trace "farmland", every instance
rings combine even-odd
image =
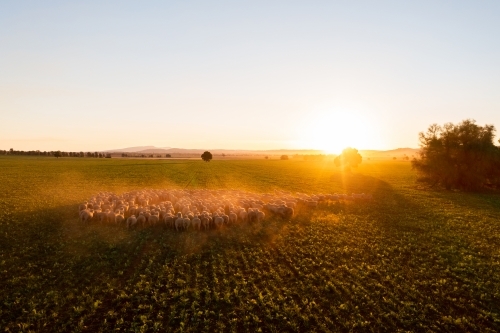
[[[496,332],[500,330],[500,195],[496,193],[463,193],[424,188],[418,184],[408,162],[398,161],[365,162],[353,173],[343,173],[329,162],[315,161],[242,160],[224,161],[99,159],[1,156],[0,162],[0,328],[5,331],[89,332],[124,331],[144,332],[167,331],[258,331],[271,332],[294,331],[365,331],[369,332],[410,331]],[[290,221],[267,219],[261,224],[233,226],[220,231],[176,233],[159,229],[129,231],[114,226],[94,224],[85,227],[78,223],[78,203],[101,191],[123,192],[143,188],[182,188],[241,189],[265,193],[277,189],[310,193],[372,193],[375,200],[367,203],[323,203],[316,210],[301,211]]]

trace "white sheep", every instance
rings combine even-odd
[[[137,217],[137,225],[141,227],[144,227],[147,221],[147,220],[144,214],[142,213],[144,212],[140,212],[138,216]]]
[[[239,218],[242,222],[246,222],[247,220],[248,214],[243,208],[239,213]]]
[[[237,218],[238,218],[236,213],[232,212],[230,212],[229,215],[229,222],[233,224],[236,224],[237,222]]]
[[[214,224],[216,228],[221,228],[224,222],[224,219],[220,216],[216,216],[214,219]]]
[[[264,212],[259,210],[256,214],[257,214],[257,222],[259,222],[259,223],[263,221],[265,217],[265,213]]]
[[[116,219],[115,217],[116,224],[121,225],[122,225],[125,220],[124,213],[122,212],[118,212],[120,213],[116,214]]]
[[[82,223],[86,223],[86,224],[90,223],[90,221],[93,217],[94,213],[93,209],[85,209],[80,212],[80,219]]]
[[[193,229],[197,229],[200,230],[201,228],[201,221],[199,217],[200,216],[195,216],[191,221],[192,226],[193,224]]]
[[[210,221],[208,217],[209,216],[203,215],[201,218],[201,223],[205,230],[208,230],[210,227]]]
[[[191,224],[191,219],[189,217],[185,217],[183,220],[183,226],[184,230],[188,230]]]
[[[126,225],[127,223],[127,228],[129,229],[133,227],[137,224],[137,219],[135,215],[131,215],[131,216],[127,218]]]
[[[179,212],[176,217],[175,222],[174,221],[176,231],[179,231],[179,228],[184,228],[184,220],[182,216],[182,213]]]
[[[148,220],[149,224],[153,226],[157,225],[159,221],[159,214],[156,212],[151,214]]]

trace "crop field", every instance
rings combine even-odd
[[[500,195],[494,192],[466,193],[429,189],[416,182],[410,163],[401,161],[367,161],[351,173],[342,172],[329,162],[293,160],[243,160],[225,161],[101,159],[3,156],[0,160],[0,326],[1,332],[197,332],[201,331],[296,332],[500,332]],[[159,189],[173,188],[243,189],[256,192],[270,192],[276,189],[309,193],[373,193],[373,201],[361,203],[326,202],[315,209],[301,210],[290,220],[267,218],[260,224],[229,226],[221,230],[176,232],[159,228],[130,231],[114,225],[80,225],[77,205],[100,191],[122,192],[146,188]]]

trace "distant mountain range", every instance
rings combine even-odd
[[[165,147],[145,146],[137,146],[135,147],[131,147],[119,149],[114,149],[103,151],[105,152],[128,153],[142,152],[148,150],[161,150],[162,153],[164,151],[162,150],[170,149],[170,147]],[[157,152],[160,153],[160,152],[161,151]]]
[[[309,155],[324,154],[324,152],[320,150],[292,150],[288,149],[270,150],[242,150],[220,149],[189,149],[165,147],[145,146],[138,146],[119,149],[114,149],[103,151],[109,153],[123,153],[146,154],[165,154],[188,155],[194,155],[201,154],[207,150],[216,155],[282,155],[286,154],[291,155],[297,154],[302,155]],[[418,149],[410,148],[398,148],[391,150],[360,150],[360,154],[367,157],[397,157],[405,155],[410,156],[410,157],[418,152]]]

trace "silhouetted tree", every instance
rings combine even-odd
[[[53,153],[54,157],[58,158],[62,156],[61,151],[56,151]]]
[[[279,158],[282,160],[288,160],[289,159],[288,155],[283,155]]]
[[[211,161],[213,157],[212,155],[209,151],[205,151],[201,156],[202,160],[206,162],[210,162],[210,159]]]
[[[342,166],[345,170],[350,171],[352,167],[353,168],[356,168],[362,161],[362,157],[359,153],[357,149],[349,147],[345,149],[344,149],[341,154],[334,159],[334,164],[338,167]]]
[[[166,154],[165,157],[167,158],[171,158],[171,154]]]
[[[487,185],[500,186],[500,147],[495,146],[493,141],[495,134],[495,129],[493,125],[477,126],[474,120],[467,119],[456,125],[451,123],[440,126],[436,124],[431,125],[426,132],[419,133],[420,146],[421,148],[417,158],[412,159],[412,166],[419,174],[419,180],[427,182],[433,185],[442,185],[447,189],[456,188],[464,190],[475,190]]]

